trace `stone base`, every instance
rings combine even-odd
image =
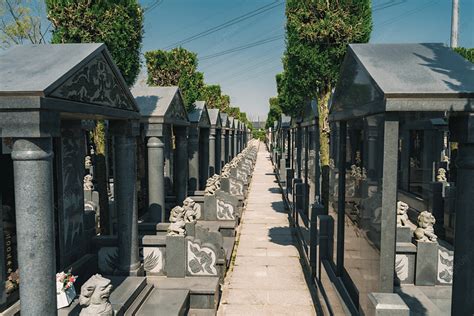
[[[175,289],[190,290],[190,308],[205,309],[212,309],[216,310],[218,303],[220,294],[219,289],[219,277],[192,277],[180,278],[158,277],[153,276],[151,277],[147,277],[148,284],[152,284],[156,289]]]
[[[403,243],[411,243],[413,234],[410,227],[406,226],[397,226],[396,231],[396,242]]]
[[[408,307],[398,294],[394,293],[369,293],[368,295],[370,304],[369,305],[368,316],[407,316],[411,313]]]
[[[415,275],[415,285],[435,285],[437,280],[438,260],[438,242],[422,242],[418,241],[417,244],[417,249]]]

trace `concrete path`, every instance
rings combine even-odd
[[[279,187],[274,176],[269,154],[262,142],[259,152],[248,199],[248,204],[244,212],[242,221],[234,266],[228,273],[223,289],[218,315],[315,315],[312,299],[299,260],[299,254],[294,242]]]

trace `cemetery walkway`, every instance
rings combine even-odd
[[[248,198],[248,203],[243,215],[234,263],[227,275],[223,289],[218,315],[315,315],[314,304],[301,267],[299,253],[296,246],[281,193],[274,174],[269,153],[261,142]]]

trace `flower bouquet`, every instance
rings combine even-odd
[[[77,276],[73,276],[70,269],[67,273],[61,272],[56,274],[56,280],[57,302],[57,307],[58,309],[69,306],[72,302],[76,296],[76,292],[74,286],[75,281],[77,280]]]

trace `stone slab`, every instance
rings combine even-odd
[[[136,314],[136,316],[160,316],[177,315],[181,316],[186,314],[188,308],[189,302],[189,290],[175,290],[153,289],[141,307]]]
[[[410,311],[408,307],[398,294],[394,293],[369,293],[369,310],[367,316],[406,316],[410,315]]]

